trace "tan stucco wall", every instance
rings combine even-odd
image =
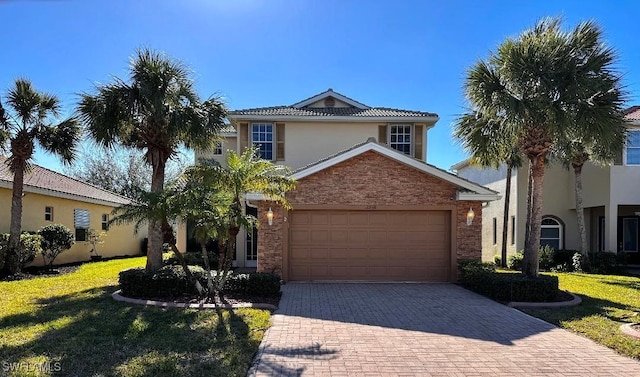
[[[214,160],[223,166],[226,166],[227,151],[232,150],[237,151],[238,147],[236,137],[226,137],[222,139],[222,155],[214,155],[212,150],[204,151],[195,150],[195,161],[197,162],[203,158],[208,159]]]
[[[334,106],[332,107],[339,108],[345,108],[352,107],[352,106],[346,103],[334,98]],[[318,101],[314,102],[306,107],[317,108],[321,108],[325,107],[325,99],[321,99],[323,100]]]
[[[113,207],[36,194],[27,192],[23,198],[22,229],[26,231],[36,231],[44,226],[56,223],[63,224],[75,234],[74,221],[74,209],[81,209],[88,210],[90,214],[90,227],[101,233],[101,214],[109,214],[110,218]],[[146,226],[140,227],[138,234],[134,234],[134,225],[123,225],[121,226],[111,226],[104,238],[104,243],[97,246],[98,253],[105,258],[128,255],[139,255],[141,251],[141,241],[147,234]],[[60,264],[90,260],[90,254],[91,246],[86,242],[76,242],[71,249],[64,252],[56,258],[55,263]],[[0,232],[5,233],[9,232],[10,225],[11,189],[0,188]],[[45,221],[45,206],[54,206],[54,221]],[[42,265],[42,256],[38,256],[32,264],[37,265]]]
[[[457,174],[462,177],[485,186],[499,193],[501,199],[487,203],[483,206],[482,217],[482,261],[493,261],[494,256],[501,254],[502,240],[503,215],[505,200],[506,178],[506,166],[504,165],[497,169],[490,168],[486,169],[480,168],[473,166],[467,166],[458,170]],[[510,255],[517,251],[517,233],[516,236],[516,244],[513,243],[511,230],[512,226],[511,216],[516,216],[516,225],[517,223],[517,205],[518,201],[517,178],[517,171],[513,169],[512,174],[511,191],[507,237],[507,254]],[[497,224],[497,243],[493,243],[493,219],[496,218]]]

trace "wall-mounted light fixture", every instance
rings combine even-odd
[[[268,224],[271,226],[273,223],[273,219],[274,215],[272,210],[273,209],[269,208],[266,215],[267,216]]]
[[[466,215],[467,225],[470,226],[474,220],[475,214],[472,208],[470,208]]]

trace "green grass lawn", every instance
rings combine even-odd
[[[640,278],[635,277],[571,273],[551,274],[559,277],[560,288],[580,295],[583,303],[575,307],[548,309],[522,309],[527,313],[564,328],[583,335],[624,355],[640,359],[640,341],[623,335],[619,328],[623,324],[631,322],[640,322]]]
[[[116,290],[118,272],[124,269],[144,265],[145,258],[132,258],[83,265],[77,272],[54,277],[12,282],[0,282],[0,375],[19,376],[67,375],[76,376],[245,376],[265,330],[269,325],[270,314],[267,310],[246,309],[222,312],[155,308],[130,305],[114,301],[109,295]],[[7,373],[8,363],[22,363],[18,369]],[[36,370],[43,363],[51,367],[49,372]]]

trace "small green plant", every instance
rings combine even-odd
[[[88,233],[87,239],[87,243],[91,246],[90,254],[95,257],[101,257],[97,250],[97,246],[104,244],[104,239],[106,236],[106,232],[103,231],[99,232],[94,229],[90,229]]]
[[[51,268],[58,255],[71,248],[74,243],[74,235],[67,227],[61,224],[53,224],[44,227],[37,232],[42,237],[41,244],[41,252],[45,265]]]
[[[20,269],[22,269],[28,264],[34,260],[37,255],[41,253],[41,239],[40,235],[23,232],[20,236],[20,241],[18,249],[18,258]],[[8,248],[9,234],[0,234],[0,259]]]
[[[555,265],[554,260],[555,250],[548,245],[543,245],[539,250],[539,267],[544,270],[549,270]]]
[[[573,269],[576,272],[582,272],[585,270],[583,264],[584,266],[584,258],[582,254],[578,252],[577,252],[573,255],[572,259],[572,263]]]
[[[510,256],[509,257],[507,263],[507,267],[512,270],[522,271],[523,265],[524,253],[521,251],[519,251]]]
[[[501,266],[501,262],[502,260],[501,255],[497,254],[495,254],[493,258],[493,263],[497,266]]]

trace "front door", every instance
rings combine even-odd
[[[623,217],[622,220],[622,251],[629,252],[638,252],[638,217]]]
[[[245,267],[257,267],[257,251],[258,231],[256,227],[251,228],[253,229],[247,229],[246,234],[245,251],[246,249],[245,258]],[[247,206],[246,209],[247,214],[252,216],[257,217],[257,208],[249,206]]]

